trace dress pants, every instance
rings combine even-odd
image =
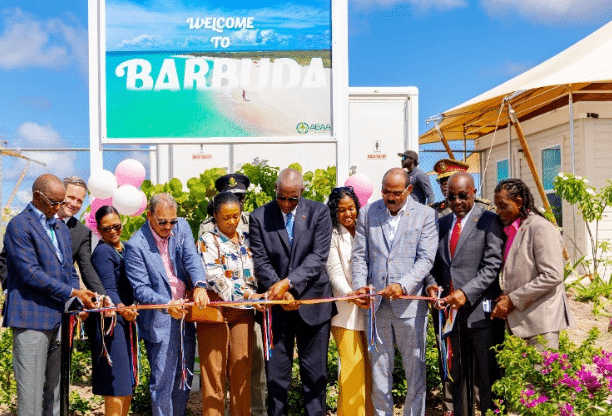
[[[253,338],[252,360],[251,375],[251,412],[252,416],[264,416],[267,414],[266,407],[266,381],[265,366],[262,331],[262,326],[256,321],[254,325]]]
[[[468,341],[472,351],[474,374],[475,391],[479,396],[480,408],[483,416],[488,409],[493,409],[493,398],[491,387],[501,376],[501,372],[495,356],[495,352],[492,347],[503,343],[505,330],[503,321],[496,319],[488,326],[480,328],[467,328]],[[459,416],[463,415],[463,396],[461,372],[461,360],[460,356],[461,348],[459,337],[458,322],[456,322],[455,327],[450,336],[453,354],[450,374],[453,380],[450,384],[453,399],[454,415]]]
[[[370,416],[374,414],[371,392],[372,376],[369,361],[365,332],[347,329],[342,327],[332,326],[331,331],[338,347],[339,370],[339,392],[337,406],[337,416]]]
[[[58,324],[58,329],[49,331],[18,328],[13,328],[13,363],[15,378],[17,386],[17,416],[60,416],[60,379],[61,361],[60,332]]]
[[[273,348],[271,356],[266,365],[268,392],[268,416],[275,416],[288,415],[288,393],[290,385],[294,351],[294,347],[297,341],[297,346],[305,412],[306,416],[324,416],[326,412],[327,358],[330,333],[330,321],[317,326],[310,326],[303,321],[297,311],[284,311],[273,316]]]
[[[389,299],[383,299],[376,313],[378,340],[375,348],[369,353],[373,376],[372,391],[375,414],[379,416],[393,416],[392,378],[395,354],[394,343],[398,346],[402,359],[407,385],[407,389],[404,407],[404,416],[423,416],[425,412],[426,384],[426,372],[425,355],[427,315],[418,316],[411,318],[399,318],[394,315]]]
[[[155,343],[145,340],[145,345],[151,370],[149,385],[151,396],[152,412],[153,416],[184,416],[186,412],[186,407],[190,392],[190,387],[192,382],[195,353],[195,329],[194,324],[184,322],[184,333],[182,338],[181,335],[181,320],[172,319],[168,336],[160,342]],[[188,387],[181,387],[182,362],[183,358],[185,363]],[[181,338],[184,340],[181,346]]]
[[[250,389],[254,315],[252,310],[227,307],[221,307],[221,312],[226,322],[221,323],[211,322],[198,322],[197,329],[201,374],[202,414],[209,416],[224,416],[226,382],[229,381],[230,399],[230,416],[249,416],[251,412],[251,406]]]

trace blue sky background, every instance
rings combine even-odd
[[[299,6],[283,0],[249,1],[207,1],[203,2],[189,1],[112,0],[107,2],[107,51],[149,51],[154,50],[177,51],[194,51],[223,50],[214,48],[210,38],[214,36],[225,36],[231,38],[231,50],[283,50],[306,49],[329,49],[331,44],[330,33],[330,3],[319,0],[298,0]],[[253,29],[226,29],[221,33],[202,27],[198,29],[190,29],[186,19],[207,17],[253,17]]]
[[[349,0],[349,86],[417,86],[420,91],[420,133],[426,130],[425,119],[461,103],[509,79],[551,57],[586,36],[612,19],[612,1],[603,0]],[[87,1],[3,0],[0,4],[0,140],[6,140],[10,148],[85,148],[89,147],[87,5]],[[48,164],[47,170],[61,177],[71,173],[89,177],[89,157],[87,152],[54,153],[37,152],[29,155]],[[26,163],[4,156],[2,160],[2,197],[4,204]],[[33,178],[46,170],[32,165],[13,204],[13,208],[20,208],[30,197],[29,189]],[[316,0],[294,0],[309,7],[285,6],[298,16],[292,22],[309,21],[307,12],[324,8],[327,2]],[[182,10],[200,2],[193,0],[141,0],[159,10]],[[141,151],[105,154],[105,168],[111,170],[124,158],[135,157],[147,162]],[[243,4],[250,9],[256,2],[263,10],[267,4],[280,5],[279,1],[233,2],[237,10]]]

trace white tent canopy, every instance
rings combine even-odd
[[[500,107],[505,97],[516,92],[511,103],[521,121],[531,118],[567,104],[570,90],[573,96],[573,101],[612,101],[612,65],[609,60],[612,55],[612,21],[598,30],[555,56],[535,67],[496,87],[441,114],[443,120],[439,122],[439,127],[447,140],[474,139],[489,133],[495,129],[505,127],[508,122],[507,112],[500,114]],[[430,129],[420,137],[420,144],[439,141],[439,135],[435,129]]]

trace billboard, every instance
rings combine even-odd
[[[151,142],[186,139],[213,143],[215,138],[292,138],[299,139],[332,137],[332,37],[331,0],[300,0],[290,3],[285,0],[234,1],[208,0],[176,0],[171,2],[156,0],[100,0],[104,11],[100,33],[101,134],[103,141],[110,142],[114,139],[147,139]]]

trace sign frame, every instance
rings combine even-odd
[[[329,0],[331,5],[331,49],[332,65],[330,77],[331,89],[330,103],[331,117],[331,134],[319,134],[315,136],[229,137],[134,138],[106,138],[106,82],[105,78],[106,52],[105,38],[106,18],[106,0],[88,0],[89,12],[89,78],[90,136],[90,166],[92,172],[103,169],[103,160],[102,153],[104,145],[156,145],[179,144],[239,144],[243,143],[256,144],[311,143],[336,143],[338,181],[346,179],[349,170],[348,117],[348,0]]]

